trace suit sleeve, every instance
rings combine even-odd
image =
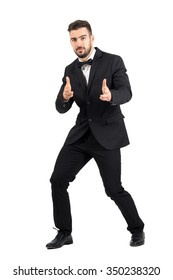
[[[128,76],[126,73],[127,70],[126,69],[123,61],[121,57],[117,56],[119,57],[114,57],[114,59],[112,69],[112,76],[113,88],[111,89],[110,90],[112,94],[112,98],[111,105],[120,105],[125,103],[129,101],[132,97],[131,87],[130,84]]]
[[[63,93],[66,82],[65,77],[66,77],[66,73],[62,79],[63,83],[61,87],[57,97],[56,100],[55,104],[56,108],[59,113],[66,113],[71,107],[74,101],[73,97],[71,98],[67,101],[65,101],[63,97]]]

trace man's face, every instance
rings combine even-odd
[[[70,31],[70,41],[74,51],[79,58],[83,59],[88,57],[90,53],[93,48],[94,36],[89,33],[87,29],[88,28],[83,27],[77,30],[74,30]]]

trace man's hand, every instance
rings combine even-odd
[[[73,98],[73,91],[71,91],[71,88],[70,79],[67,75],[66,80],[66,84],[64,88],[63,95],[64,100],[68,101],[72,96]]]
[[[110,92],[109,88],[108,88],[106,83],[106,79],[104,79],[102,83],[102,95],[100,95],[100,100],[110,102],[112,98],[111,92]]]

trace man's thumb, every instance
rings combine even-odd
[[[106,81],[106,79],[104,79],[102,83],[102,86],[105,87],[107,86]]]
[[[67,75],[66,78],[66,84],[70,84],[70,79]]]

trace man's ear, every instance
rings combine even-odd
[[[91,39],[93,43],[95,39],[94,35],[91,35]]]

